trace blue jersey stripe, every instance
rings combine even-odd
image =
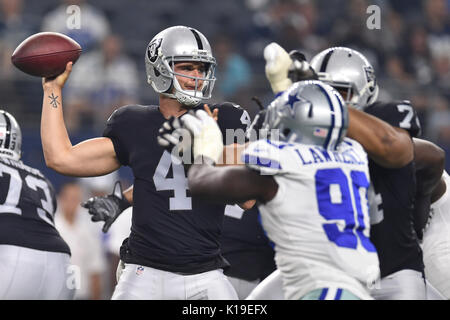
[[[266,141],[268,144],[278,148],[279,149],[284,149],[286,147],[291,146],[295,146],[294,144],[290,143],[281,143],[275,144],[270,141],[272,140],[266,139]]]
[[[244,154],[242,158],[243,162],[246,164],[251,164],[269,168],[277,169],[281,169],[281,167],[280,163],[275,160],[257,156],[246,154]]]

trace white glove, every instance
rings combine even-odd
[[[286,90],[292,85],[292,81],[288,77],[288,70],[292,63],[292,61],[289,55],[281,46],[274,42],[273,42],[265,47],[264,52],[264,57],[266,61],[265,72],[268,80],[272,88],[272,91],[276,94]]]
[[[199,155],[212,159],[216,164],[222,156],[223,150],[223,139],[222,134],[215,120],[202,110],[197,110],[195,116],[187,114],[182,117],[181,120],[186,128],[191,132],[194,138],[193,145],[193,155],[195,160]]]

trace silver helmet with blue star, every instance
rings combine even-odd
[[[335,150],[346,134],[348,126],[348,113],[347,108],[340,94],[330,86],[320,81],[302,81],[294,84],[286,91],[269,105],[266,115],[263,127],[270,132],[270,139],[278,139],[289,143],[294,142],[305,144],[318,145],[328,150]]]

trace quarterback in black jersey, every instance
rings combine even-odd
[[[205,203],[191,196],[188,189],[185,169],[181,162],[157,144],[158,129],[169,117],[180,117],[189,110],[202,108],[201,101],[210,98],[214,82],[215,59],[212,55],[210,46],[203,34],[192,28],[177,26],[163,30],[150,41],[145,54],[146,69],[149,83],[159,95],[159,106],[145,106],[137,105],[121,107],[114,112],[108,120],[103,137],[88,140],[74,146],[70,143],[62,114],[61,90],[71,71],[72,63],[68,63],[65,72],[54,79],[43,79],[44,95],[41,126],[41,136],[47,165],[62,174],[76,176],[93,176],[104,175],[117,169],[122,165],[130,166],[134,174],[133,195],[127,200],[133,203],[131,235],[124,242],[121,249],[121,258],[125,265],[113,294],[113,299],[237,299],[236,293],[222,270],[228,266],[220,251],[220,239],[225,206]],[[222,130],[242,128],[243,110],[229,104],[218,105],[221,114],[231,113],[229,117],[223,117]]]
[[[76,283],[72,283],[68,278],[70,274],[70,249],[54,226],[54,217],[56,209],[56,199],[53,187],[49,180],[38,170],[26,165],[20,160],[22,136],[20,128],[14,116],[0,109],[0,247],[0,300],[45,299],[72,299],[75,292]]]
[[[244,299],[257,284],[275,269],[274,252],[259,222],[259,213],[257,207],[244,206],[245,210],[236,205],[229,205],[225,206],[212,206],[214,210],[225,214],[223,218],[223,228],[220,243],[222,254],[231,265],[225,269],[225,273],[233,285],[237,292],[239,299]],[[225,144],[238,143],[239,137],[243,137],[244,132],[248,124],[248,114],[238,106],[228,103],[210,106],[210,112],[219,111],[217,119]],[[116,197],[112,194],[107,196],[90,198],[83,206],[87,208],[95,221],[105,221],[106,232],[114,219],[127,207],[126,201],[119,198],[129,198],[133,192],[133,188],[126,190],[123,196],[119,193]],[[233,128],[241,129],[241,135],[236,135],[231,139],[226,139],[226,129]],[[114,200],[107,200],[114,196],[117,202],[124,203],[121,207],[107,208]],[[183,244],[190,240],[174,234],[175,240]],[[152,126],[155,136],[159,126]],[[158,181],[162,181],[168,177],[158,177]],[[147,234],[157,234],[152,229]],[[164,121],[161,116],[156,116],[160,121]],[[120,128],[113,131],[121,134]],[[156,246],[160,241],[155,236]],[[202,109],[195,106],[194,110]],[[107,130],[106,135],[111,136]],[[109,123],[115,120],[111,118]],[[107,213],[102,216],[102,212]]]

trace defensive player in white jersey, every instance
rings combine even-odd
[[[379,277],[379,264],[375,248],[368,238],[370,229],[367,198],[369,179],[367,155],[359,143],[345,137],[348,124],[347,108],[339,94],[329,86],[317,81],[297,82],[269,106],[265,122],[267,129],[271,131],[270,140],[259,140],[249,145],[242,156],[247,167],[212,167],[206,159],[217,162],[222,153],[220,131],[214,121],[202,111],[197,112],[197,118],[186,114],[181,120],[194,135],[194,158],[204,157],[205,163],[191,165],[188,176],[191,193],[212,201],[234,203],[256,198],[262,217],[262,223],[269,237],[275,244],[276,262],[282,276],[284,297],[288,299],[371,299],[366,286]]]
[[[366,113],[350,108],[349,110],[350,124],[347,136],[354,138],[363,145],[370,158],[383,167],[392,168],[400,167],[412,161],[414,156],[414,150],[410,136],[404,131],[397,129],[385,122]],[[275,42],[266,47],[264,54],[266,61],[266,74],[274,93],[278,94],[288,88],[292,83],[293,79],[301,79],[318,77],[315,72],[304,59],[298,59],[289,54]],[[281,281],[276,272],[270,277],[268,278],[255,289],[249,297],[249,299],[280,299]],[[300,77],[293,77],[293,75],[299,73]],[[370,86],[363,83],[363,87],[368,87]],[[258,124],[251,126],[258,128]],[[366,83],[370,80],[366,78]],[[341,65],[345,65],[343,61]],[[422,280],[422,288],[424,284]]]
[[[450,299],[450,208],[450,177],[446,171],[444,171],[441,181],[437,188],[433,191],[430,215],[424,231],[422,245],[424,256],[425,271],[427,279],[438,292],[447,299]]]

